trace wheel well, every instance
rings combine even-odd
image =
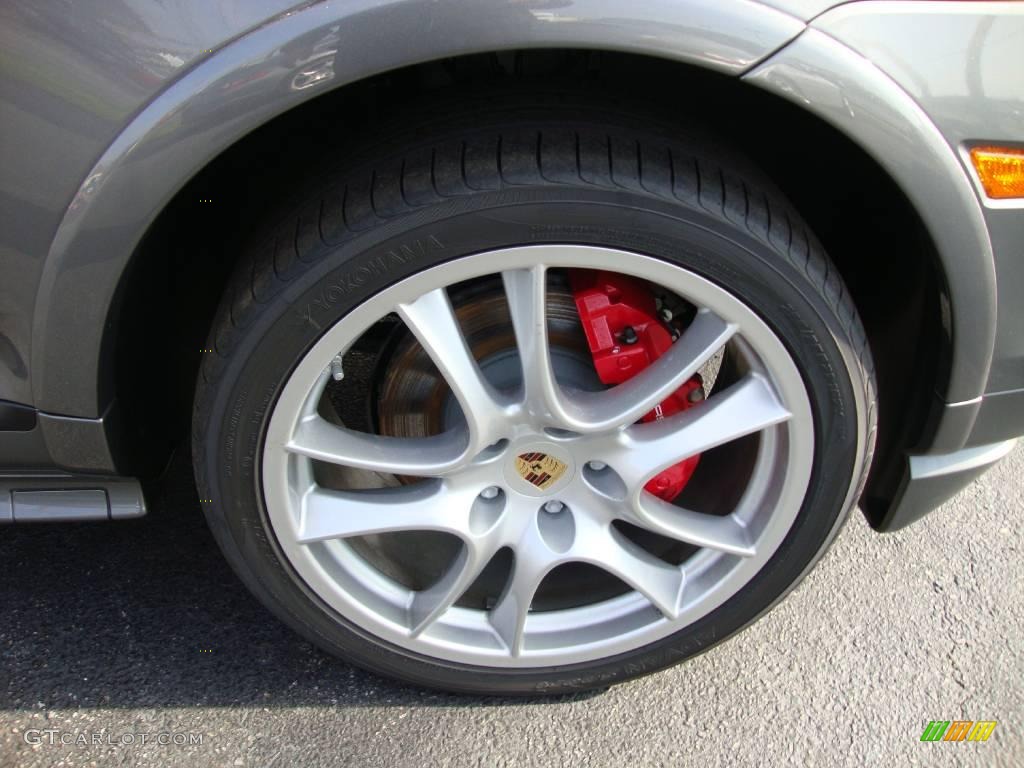
[[[750,156],[788,196],[818,236],[849,287],[865,325],[876,364],[879,390],[879,444],[863,502],[870,518],[874,503],[892,493],[902,453],[920,440],[937,387],[944,342],[939,321],[944,283],[935,250],[915,211],[894,182],[863,150],[819,119],[778,98],[738,80],[692,66],[639,56],[598,51],[538,50],[475,55],[417,65],[340,88],[274,119],[231,147],[196,176],[170,202],[142,241],[119,288],[123,300],[113,327],[115,358],[115,390],[124,422],[133,426],[133,436],[125,441],[150,455],[144,466],[159,467],[187,435],[196,374],[207,334],[246,233],[285,195],[317,158],[329,156],[386,120],[399,118],[408,104],[431,99],[433,95],[509,88],[528,92],[532,87],[569,88],[654,106],[668,120],[698,122]]]

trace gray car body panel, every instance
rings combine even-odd
[[[809,21],[832,8],[850,0],[759,0],[764,4],[777,9],[805,21]]]
[[[970,143],[1018,143],[1024,147],[1024,4],[970,3],[873,2],[844,5],[815,20],[812,26],[836,38],[865,57],[896,81],[924,110],[956,153],[966,172],[973,180],[973,172],[965,150]],[[1024,387],[1024,314],[1017,299],[1024,295],[1024,216],[1021,201],[992,201],[980,195],[996,262],[998,293],[1007,300],[999,301],[993,359],[985,389],[990,394]]]
[[[595,0],[480,3],[476,0],[356,0],[342,4],[320,3],[301,6],[219,46],[204,36],[173,54],[192,66],[175,79],[166,69],[156,71],[151,91],[100,84],[98,92],[81,95],[111,111],[110,120],[92,128],[94,139],[77,149],[76,121],[71,103],[46,123],[57,128],[40,134],[29,125],[15,128],[5,151],[26,158],[51,157],[54,144],[75,155],[67,162],[30,166],[3,185],[12,203],[5,221],[0,270],[17,277],[2,297],[18,322],[1,343],[0,398],[29,403],[46,412],[98,418],[109,401],[98,352],[117,282],[134,249],[162,206],[208,161],[257,126],[284,111],[327,90],[384,71],[427,60],[475,52],[529,47],[577,47],[639,52],[693,63],[738,75],[795,36],[805,27],[800,20],[751,0],[650,0],[627,8],[616,0]],[[135,49],[143,35],[113,23],[121,5],[110,11],[101,4],[94,11],[110,23],[77,28],[80,19],[50,19],[51,36],[75,39],[74,54],[102,58],[121,51],[123,58],[106,65],[133,80],[142,70]],[[6,111],[15,96],[29,99],[26,112],[45,112],[44,95],[28,92],[5,74]],[[207,17],[223,18],[225,3],[187,5],[179,12],[194,15],[194,27],[203,28]],[[32,201],[25,199],[32,175],[48,179],[43,216],[34,218]],[[322,67],[328,57],[332,74],[307,88],[301,72],[314,61]],[[7,33],[15,37],[28,12],[7,10],[14,20]],[[53,233],[55,204],[67,209]],[[134,116],[121,127],[116,122],[134,110]],[[149,9],[150,0],[138,0],[134,5]]]
[[[745,80],[783,96],[825,119],[861,145],[895,179],[919,213],[938,250],[946,275],[955,355],[947,388],[939,394],[949,403],[972,400],[983,394],[993,352],[996,315],[996,278],[990,242],[978,196],[955,153],[925,113],[896,82],[856,52],[816,29],[808,29],[800,38],[745,76]]]
[[[829,0],[649,0],[625,5],[617,0],[354,0],[343,4],[258,0],[248,3],[191,0],[168,7],[154,0],[78,3],[70,14],[54,0],[0,6],[0,120],[5,133],[0,158],[0,400],[32,405],[41,411],[35,431],[13,433],[36,456],[47,452],[61,468],[110,473],[114,463],[106,440],[114,422],[110,372],[104,368],[104,336],[116,320],[116,289],[137,245],[161,210],[196,172],[239,139],[274,116],[336,87],[410,64],[470,53],[524,48],[571,47],[631,52],[684,62],[740,77],[796,103],[834,125],[876,158],[913,202],[938,248],[947,286],[948,328],[953,353],[950,381],[936,383],[938,401],[946,405],[928,451],[950,456],[966,444],[986,390],[1024,388],[1022,318],[1009,301],[997,307],[996,285],[1021,285],[1024,261],[1003,256],[1019,246],[1024,218],[1016,211],[983,206],[958,147],[965,138],[1013,139],[1021,124],[1010,126],[982,94],[950,112],[934,98],[953,73],[970,67],[959,37],[940,23],[916,25],[910,13],[975,19],[1009,10],[1007,4],[866,2],[846,5]],[[928,42],[942,57],[915,56]],[[995,66],[1019,61],[1004,49]]]
[[[33,404],[34,368],[29,359],[33,344],[46,345],[45,339],[32,340],[33,320],[38,303],[51,300],[48,294],[39,290],[41,276],[56,232],[70,205],[93,174],[96,161],[130,122],[164,87],[218,47],[295,5],[295,0],[248,0],[242,3],[189,0],[173,4],[119,0],[82,0],[70,4],[49,0],[18,2],[7,0],[0,5],[0,257],[0,398]],[[101,246],[104,250],[130,249],[133,244],[110,239]],[[53,402],[59,413],[75,413],[73,399],[66,406]],[[97,416],[91,409],[75,415]]]
[[[1024,427],[1024,314],[1015,298],[1024,290],[1024,211],[1020,201],[1002,202],[987,200],[968,160],[971,143],[1024,144],[1024,7],[1004,3],[868,2],[844,5],[819,15],[796,41],[746,75],[746,79],[794,101],[834,125],[872,154],[901,186],[926,225],[942,259],[947,289],[949,331],[954,355],[947,389],[938,393],[939,405],[931,436],[904,459],[900,482],[882,508],[867,511],[870,522],[882,531],[901,528],[939,505],[1005,454]]]

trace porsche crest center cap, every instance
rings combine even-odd
[[[571,479],[572,473],[571,459],[567,456],[563,457],[555,453],[555,446],[544,444],[532,446],[516,455],[506,470],[506,475],[511,484],[522,493],[535,496],[544,496],[561,488]]]
[[[564,474],[568,467],[566,464],[553,456],[539,452],[519,454],[516,459],[517,470],[522,478],[539,489],[546,490],[557,482]]]

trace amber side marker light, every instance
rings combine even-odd
[[[1024,149],[992,146],[979,146],[970,149],[971,159],[987,196],[993,199],[1003,199],[1024,198]]]

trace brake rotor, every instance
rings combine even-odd
[[[458,406],[449,387],[423,348],[411,333],[405,333],[397,343],[381,373],[377,404],[378,434],[396,437],[423,437],[439,434],[452,427],[460,417]],[[499,390],[512,391],[522,382],[516,342],[507,301],[501,282],[492,280],[464,286],[449,295],[470,349],[489,382]],[[597,376],[571,290],[553,280],[547,296],[548,331],[552,362],[560,383],[579,390],[597,391],[605,388]]]

